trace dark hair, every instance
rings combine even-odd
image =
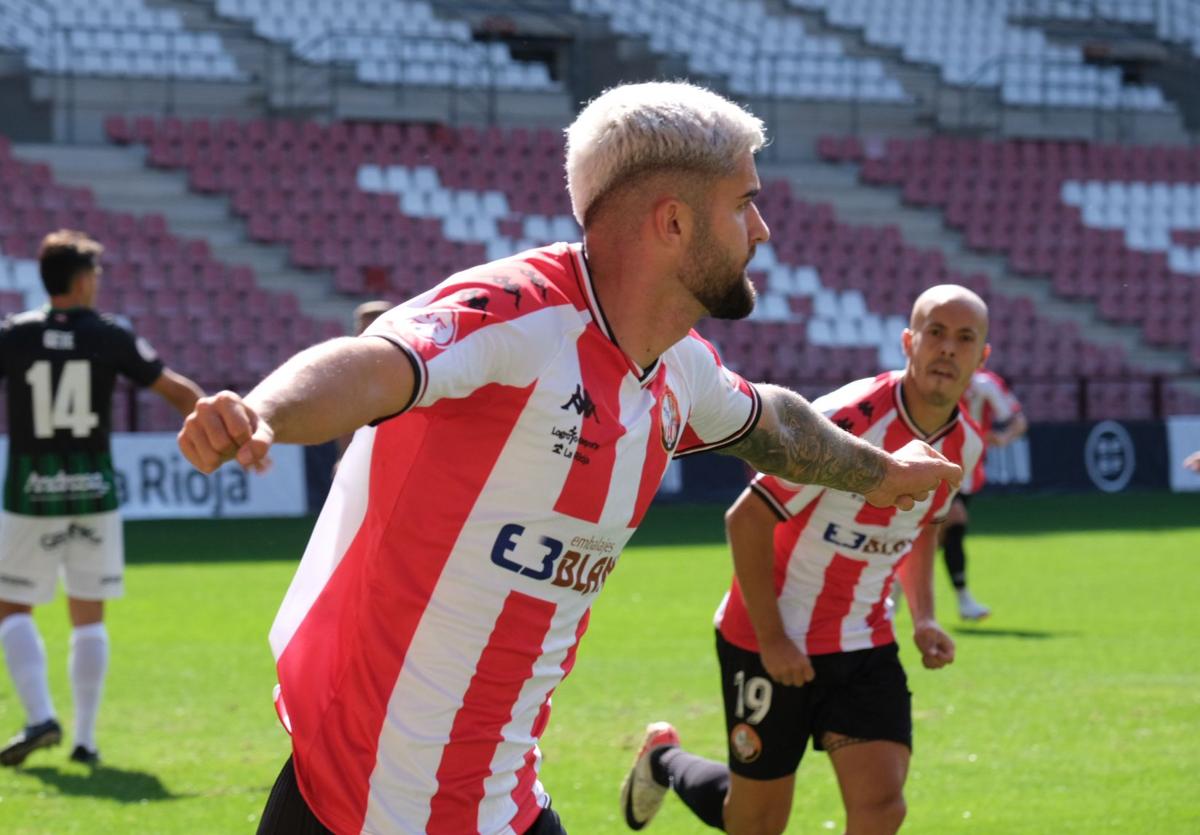
[[[42,281],[47,293],[52,296],[64,294],[70,292],[73,280],[81,274],[96,270],[103,246],[82,232],[64,229],[50,233],[43,239],[38,254]]]

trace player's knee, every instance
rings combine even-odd
[[[906,816],[907,806],[902,791],[883,793],[857,802],[847,810],[849,819],[870,823],[869,830],[875,832],[898,832]]]
[[[763,803],[750,808],[737,809],[727,806],[725,812],[725,832],[729,835],[783,835],[786,829],[790,812],[790,803]]]

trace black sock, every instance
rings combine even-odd
[[[945,528],[943,544],[944,552],[944,561],[954,588],[961,591],[966,588],[966,558],[963,543],[966,532],[966,525],[950,525]]]
[[[651,771],[655,781],[671,786],[690,810],[706,824],[716,829],[723,830],[723,808],[730,781],[728,766],[692,754],[678,747],[673,746],[656,750],[651,756]]]

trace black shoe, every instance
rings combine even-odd
[[[71,761],[83,764],[92,767],[98,766],[100,762],[100,758],[98,750],[91,750],[82,745],[76,745],[69,757]]]
[[[36,725],[28,726],[10,740],[5,748],[0,751],[0,765],[9,766],[16,766],[24,762],[28,755],[37,749],[54,746],[60,743],[62,734],[61,727],[55,719],[50,719]]]

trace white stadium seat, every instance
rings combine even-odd
[[[1122,85],[1119,70],[1085,65],[1081,49],[1051,43],[1040,29],[1012,22],[1013,18],[1033,10],[1028,0],[786,0],[789,5],[803,9],[824,11],[833,25],[860,30],[865,40],[876,46],[900,50],[907,60],[935,65],[947,83],[966,86],[998,87],[1003,102],[1014,105],[1079,107],[1113,109],[1161,110],[1170,108],[1157,89]],[[1190,20],[1187,30],[1174,39],[1194,43],[1200,42],[1200,4],[1192,0],[1149,0],[1162,10],[1160,21],[1169,16],[1166,7],[1174,5],[1189,11],[1171,16],[1171,21]],[[1144,20],[1154,10],[1143,4],[1126,15],[1130,19]]]

